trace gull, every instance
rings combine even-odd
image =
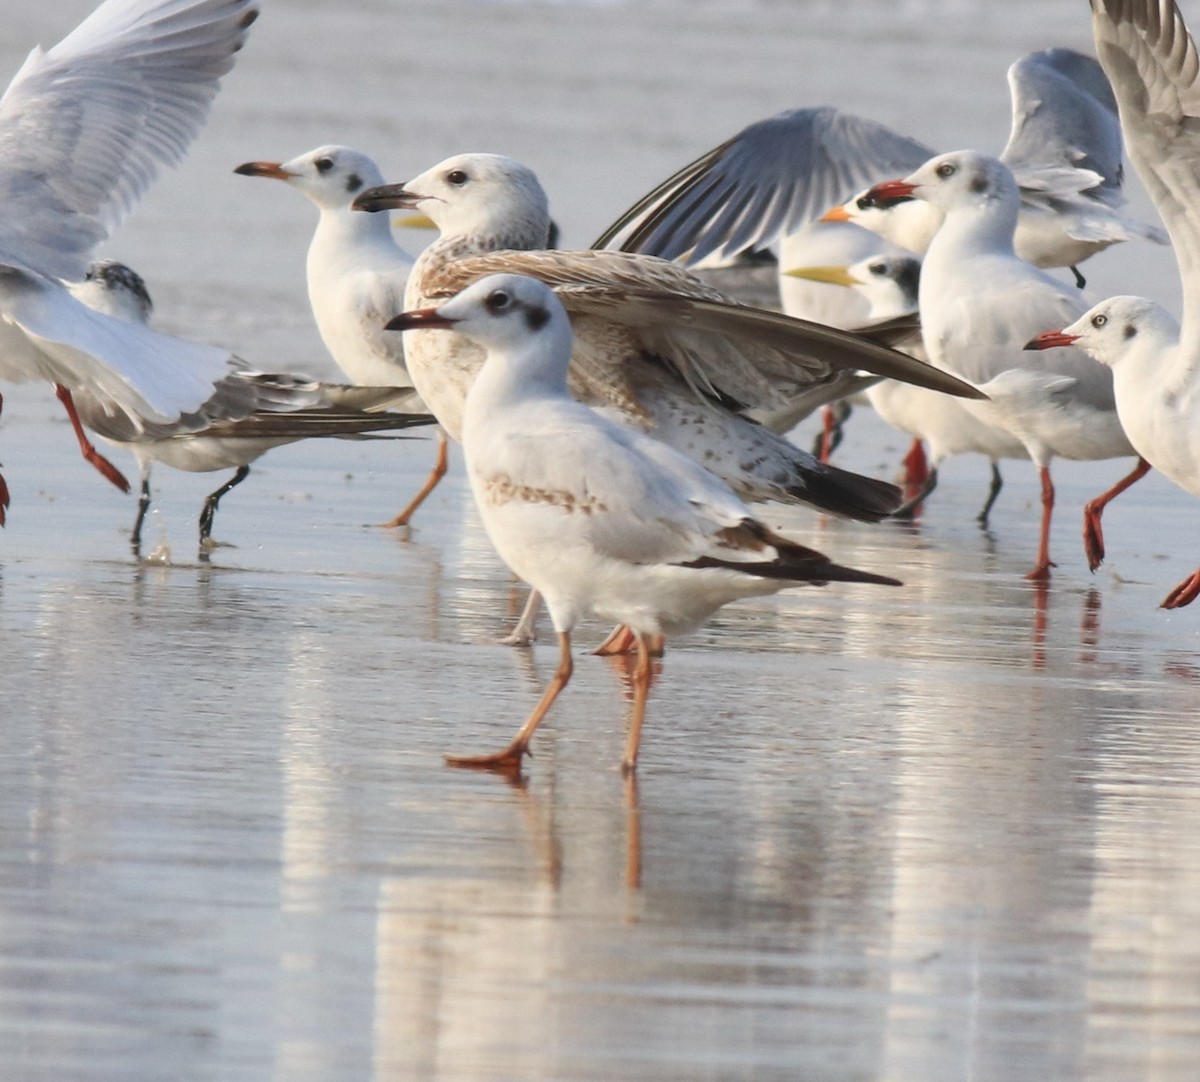
[[[580,619],[592,614],[630,626],[638,643],[633,712],[622,763],[626,775],[636,769],[651,675],[650,638],[685,634],[699,627],[721,606],[739,598],[773,593],[788,587],[837,581],[899,586],[895,579],[844,567],[777,534],[757,520],[728,486],[684,455],[573,400],[567,386],[572,355],[572,326],[556,291],[537,279],[513,274],[487,275],[441,306],[411,311],[392,321],[393,328],[456,332],[486,352],[486,360],[466,396],[461,432],[471,489],[490,539],[505,562],[544,596],[559,642],[559,662],[551,682],[509,746],[494,754],[448,757],[448,764],[518,775],[536,729],[573,674],[570,634]]]
[[[952,393],[977,394],[974,389],[908,357],[833,329],[736,304],[672,262],[617,252],[544,250],[551,225],[546,194],[530,168],[501,155],[476,153],[449,157],[409,182],[370,189],[357,197],[353,206],[363,210],[419,210],[439,228],[441,236],[418,257],[405,292],[407,310],[435,305],[486,274],[510,271],[541,278],[557,290],[573,321],[576,341],[570,383],[577,398],[651,434],[701,462],[746,499],[801,502],[848,517],[877,522],[902,503],[902,494],[892,485],[826,465],[739,411],[779,408],[803,390],[834,383],[843,372],[862,369],[922,382]],[[459,440],[466,394],[483,361],[483,351],[462,336],[417,332],[406,337],[406,356],[414,385],[449,437]],[[536,603],[533,598],[508,642],[528,642]]]
[[[1062,330],[1043,333],[1028,343],[1033,349],[1072,345],[1112,369],[1117,413],[1139,455],[1188,492],[1200,496],[1200,351],[1195,340],[1200,314],[1200,172],[1197,168],[1200,120],[1200,57],[1177,5],[1169,0],[1094,0],[1093,27],[1099,57],[1112,81],[1130,156],[1166,226],[1180,268],[1183,300],[1182,324],[1156,302],[1142,297],[1118,296],[1100,302]],[[1200,573],[1198,569],[1171,590],[1160,606],[1168,609],[1186,606],[1200,596]]]
[[[987,456],[991,466],[991,481],[985,502],[976,520],[986,528],[991,510],[1004,484],[997,462],[1003,458],[1030,458],[1024,444],[1011,433],[989,425],[966,409],[957,399],[896,381],[884,380],[865,389],[864,394],[874,409],[889,425],[913,437],[913,444],[905,458],[906,489],[913,493],[896,516],[909,514],[936,489],[940,464],[953,455],[977,453]],[[849,266],[829,265],[789,268],[783,275],[847,288],[869,305],[862,326],[869,326],[917,313],[921,263],[917,256],[897,254],[895,249],[874,255]],[[914,338],[897,346],[924,359],[926,356],[918,325]],[[928,456],[921,441],[929,442]]]
[[[237,166],[235,174],[282,180],[313,203],[320,214],[307,254],[306,273],[309,300],[316,325],[327,350],[346,377],[359,386],[382,388],[413,388],[405,363],[402,337],[383,331],[384,322],[402,308],[405,287],[414,259],[396,243],[387,218],[352,212],[351,205],[358,193],[385,181],[376,163],[363,152],[342,145],[323,145],[285,162],[253,161]],[[401,512],[383,526],[404,527],[447,471],[447,438],[439,431],[436,462],[425,484]],[[415,412],[424,409],[415,393],[405,407]],[[401,224],[423,227],[427,222],[416,217]]]
[[[419,256],[405,292],[406,309],[429,307],[485,274],[509,271],[539,277],[557,290],[575,325],[572,389],[584,403],[609,410],[699,460],[748,499],[798,501],[852,517],[876,521],[895,508],[898,494],[892,485],[819,464],[810,455],[741,415],[740,410],[783,405],[791,393],[834,380],[840,371],[860,369],[919,381],[955,393],[978,393],[925,364],[843,332],[732,303],[681,268],[664,260],[613,252],[544,250],[549,222],[546,196],[532,171],[511,159],[487,153],[453,156],[405,184],[370,189],[354,202],[364,210],[418,209],[432,218],[442,235]],[[451,438],[459,439],[466,393],[483,361],[483,350],[458,336],[418,332],[408,334],[405,347],[413,383]]]
[[[109,413],[101,401],[84,389],[74,396],[82,422],[112,445],[130,451],[138,461],[141,481],[138,509],[130,540],[135,555],[140,555],[142,527],[151,502],[150,476],[155,461],[192,473],[236,469],[234,476],[205,498],[199,521],[200,558],[207,558],[214,517],[221,498],[250,474],[250,464],[274,447],[312,437],[348,438],[433,423],[431,415],[397,411],[397,402],[411,399],[411,392],[386,388],[356,388],[316,382],[293,374],[238,371],[222,380],[198,414],[170,424],[148,423],[136,430],[124,415]],[[111,260],[94,261],[84,281],[70,287],[75,297],[92,308],[124,321],[143,325],[149,319],[153,304],[143,278],[126,265]]]
[[[1136,454],[1117,417],[1111,372],[1076,348],[1058,351],[1037,364],[1022,347],[1036,332],[1076,319],[1088,306],[1079,293],[1015,255],[1013,245],[1020,195],[1012,172],[998,159],[970,150],[936,156],[905,179],[882,182],[871,189],[873,197],[891,200],[918,198],[930,202],[945,215],[923,260],[918,292],[923,339],[931,362],[961,376],[987,393],[987,400],[964,401],[964,406],[991,426],[1006,430],[1021,442],[1038,469],[1042,492],[1042,517],[1038,557],[1027,578],[1044,582],[1050,575],[1049,534],[1055,495],[1049,465],[1055,456],[1078,460],[1094,460]],[[1129,476],[1085,508],[1085,548],[1092,571],[1099,565],[1099,521],[1105,504],[1146,471],[1141,461]]]
[[[84,388],[137,431],[148,423],[170,423],[199,407],[237,364],[226,350],[172,337],[95,312],[73,297],[63,282],[83,279],[92,250],[125,218],[164,165],[177,164],[204,122],[222,76],[229,71],[258,12],[254,0],[107,0],[51,50],[33,49],[0,100],[0,192],[4,193],[0,224],[0,380],[19,382],[41,379],[56,385],[86,456],[106,477],[127,491],[129,483],[85,439],[70,399],[73,392]]]
[[[933,150],[874,121],[828,107],[791,110],[752,125],[673,175],[618,218],[596,242],[596,246],[651,253],[691,264],[715,257],[728,260],[748,249],[772,248],[838,203],[845,209],[829,217],[884,231],[880,213],[859,214],[876,206],[861,190],[881,177],[909,173],[935,154]],[[1121,137],[1110,90],[1096,61],[1067,49],[1051,49],[1022,56],[1008,70],[1013,116],[1009,140],[1001,156],[1019,178],[1022,200],[1017,252],[1041,266],[1072,266],[1111,244],[1132,238],[1163,239],[1160,231],[1121,215]],[[910,207],[886,216],[899,222],[885,235],[899,246],[922,253],[937,223],[936,212]]]

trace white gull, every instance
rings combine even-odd
[[[573,672],[570,636],[578,621],[591,614],[628,626],[637,638],[638,660],[634,678],[635,699],[622,766],[627,774],[636,768],[651,674],[650,639],[689,633],[727,602],[796,585],[834,581],[898,585],[894,579],[838,566],[820,554],[770,532],[724,483],[680,453],[573,400],[567,386],[572,352],[571,322],[553,290],[536,279],[509,274],[487,276],[436,308],[409,312],[392,323],[397,328],[421,327],[443,334],[452,329],[486,351],[486,359],[466,398],[461,435],[470,483],[488,535],[507,564],[544,596],[559,640],[559,665],[543,696],[510,744],[495,754],[448,758],[452,765],[518,774],[534,732]]]

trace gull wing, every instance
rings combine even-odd
[[[21,330],[35,349],[37,370],[48,380],[71,388],[88,387],[108,409],[126,413],[139,431],[149,422],[174,422],[181,413],[198,409],[212,397],[221,381],[241,365],[228,351],[157,332],[143,324],[119,319],[91,309],[56,284],[11,270],[0,273],[0,321]]]
[[[202,126],[222,75],[229,71],[257,14],[256,0],[108,0],[48,52],[35,47],[0,100],[0,262],[63,279],[82,279],[90,251],[127,215],[163,167],[179,161]]]
[[[1018,175],[1048,167],[1085,170],[1097,175],[1082,185],[1111,205],[1120,201],[1123,147],[1116,101],[1104,71],[1096,60],[1067,48],[1055,48],[1026,54],[1010,66],[1008,76],[1012,100],[1012,129],[1001,159]]]
[[[1194,344],[1200,323],[1200,127],[1200,57],[1178,9],[1172,0],[1092,0],[1093,28],[1098,55],[1115,93],[1129,155],[1166,227],[1175,252],[1183,282],[1184,308],[1180,342]],[[1185,345],[1191,364],[1200,363],[1196,347]]]
[[[590,380],[624,388],[624,366],[653,358],[671,367],[697,394],[743,408],[779,408],[791,397],[818,384],[830,382],[842,372],[860,370],[965,397],[983,397],[972,386],[925,363],[848,332],[731,301],[676,264],[647,256],[609,251],[504,251],[452,261],[427,273],[423,290],[430,296],[452,296],[479,278],[495,273],[527,274],[552,286],[570,315],[576,334],[575,364],[585,355]]]
[[[696,263],[713,254],[729,260],[745,250],[766,248],[879,179],[909,173],[933,155],[933,150],[876,122],[829,107],[790,110],[754,124],[677,172],[622,214],[596,241],[593,248],[614,248]]]

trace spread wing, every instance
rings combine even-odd
[[[585,365],[584,379],[609,386],[617,397],[629,378],[627,367],[653,359],[670,367],[698,394],[743,408],[778,408],[797,393],[836,379],[841,372],[861,370],[958,395],[979,397],[972,387],[927,364],[847,332],[730,301],[675,263],[634,254],[605,251],[505,251],[451,261],[428,273],[422,287],[429,296],[453,295],[482,276],[503,272],[531,275],[553,287],[571,316],[576,335],[575,365]]]
[[[857,192],[884,177],[906,175],[932,156],[933,150],[871,120],[828,107],[791,110],[752,125],[674,174],[624,213],[595,241],[594,248],[616,248],[695,263],[713,254],[727,260],[746,250],[767,248]]]
[[[201,127],[222,76],[229,70],[257,13],[254,0],[108,0],[48,52],[35,47],[0,100],[0,262],[63,279],[82,279],[90,251],[127,215],[164,165],[178,163]]]

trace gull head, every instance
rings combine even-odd
[[[848,274],[856,280],[856,288],[871,304],[870,319],[877,320],[910,315],[917,311],[921,261],[915,256],[885,254],[867,258],[847,268]]]
[[[357,195],[368,188],[383,183],[383,176],[374,161],[361,152],[345,146],[327,145],[310,151],[284,163],[258,161],[245,163],[234,170],[236,174],[283,180],[300,191],[321,209],[348,208]]]
[[[911,188],[906,182],[897,180],[884,182],[858,193],[844,203],[830,209],[819,220],[825,222],[848,222],[874,232],[900,247],[921,253],[926,250],[941,220],[941,216],[926,203],[914,198]]]
[[[438,307],[407,312],[393,318],[385,327],[390,330],[447,329],[463,334],[492,355],[496,353],[527,358],[521,367],[528,372],[538,368],[553,374],[560,373],[564,384],[571,351],[572,337],[568,316],[552,288],[537,279],[517,274],[496,274],[480,279]]]
[[[851,265],[821,265],[793,268],[783,272],[787,276],[856,289],[871,305],[870,320],[877,320],[909,315],[916,311],[921,261],[917,257],[897,254],[882,254],[867,258]]]
[[[1019,190],[1010,169],[996,158],[968,149],[935,156],[901,181],[887,183],[906,189],[910,196],[926,201],[946,213],[965,207],[1003,206],[1009,208],[1014,216],[1019,205]],[[870,191],[877,192],[884,185],[878,185]]]
[[[80,301],[97,311],[124,321],[146,323],[154,306],[143,278],[125,264],[111,260],[98,260],[91,263],[84,281],[69,284],[70,292]]]
[[[1066,328],[1040,334],[1026,344],[1026,350],[1041,350],[1074,345],[1101,363],[1113,368],[1136,348],[1149,344],[1158,349],[1165,349],[1179,341],[1179,327],[1173,317],[1156,302],[1140,297],[1123,295],[1106,299],[1095,306]]]
[[[466,236],[486,241],[495,246],[527,250],[546,248],[551,227],[547,196],[533,171],[515,160],[495,154],[471,153],[452,156],[404,184],[379,186],[363,192],[354,202],[354,209],[372,211],[396,209],[417,210],[429,218],[445,237]]]

